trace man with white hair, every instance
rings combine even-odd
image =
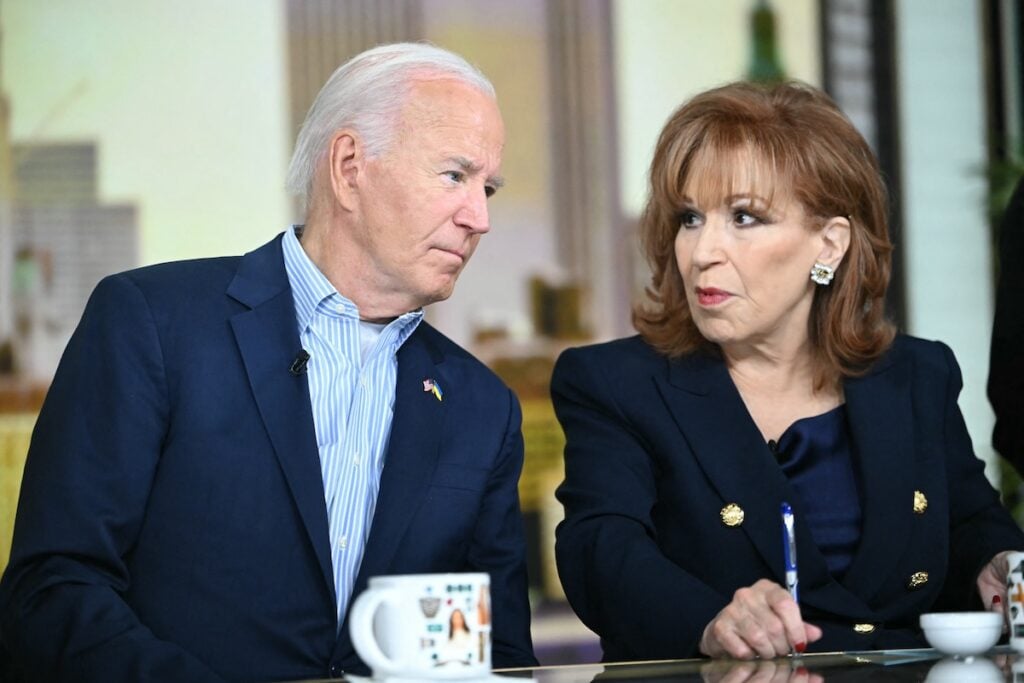
[[[23,482],[10,564],[0,585],[0,644],[8,651],[14,675],[29,680],[192,681],[307,679],[366,672],[349,641],[346,614],[370,576],[430,572],[488,572],[492,584],[494,666],[533,666],[522,525],[516,489],[523,457],[518,400],[492,372],[421,319],[425,305],[447,298],[482,235],[489,230],[487,198],[498,189],[504,130],[491,84],[459,56],[427,44],[395,44],[369,50],[339,68],[321,90],[298,137],[287,183],[307,204],[306,221],[245,256],[163,264],[108,277],[98,285],[64,356],[34,431]]]

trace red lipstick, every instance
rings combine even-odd
[[[696,292],[698,303],[703,306],[716,306],[722,304],[732,296],[729,292],[715,288],[705,288],[697,287]]]

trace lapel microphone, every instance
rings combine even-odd
[[[301,349],[292,362],[288,372],[294,376],[298,376],[306,373],[307,364],[310,357],[310,355],[306,350]]]

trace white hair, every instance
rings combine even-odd
[[[290,193],[299,197],[308,207],[316,169],[334,133],[343,128],[351,128],[360,135],[368,156],[378,156],[386,151],[395,136],[399,113],[412,84],[417,77],[436,76],[455,78],[495,98],[494,86],[478,69],[456,54],[428,43],[396,43],[378,46],[357,55],[336,69],[317,95],[299,132],[287,174],[286,187]]]

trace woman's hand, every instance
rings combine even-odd
[[[822,632],[820,628],[803,622],[799,607],[785,588],[767,579],[763,579],[751,586],[737,590],[732,601],[706,626],[700,644],[700,652],[711,657],[731,657],[739,659],[749,659],[757,656],[767,659],[788,654],[792,649],[802,653],[808,644],[821,638]]]
[[[1005,615],[1004,608],[1007,604],[1006,586],[1009,570],[1008,555],[1013,551],[1007,550],[997,554],[983,567],[978,576],[976,583],[983,606],[987,609]],[[994,597],[999,597],[998,601],[994,601]]]

